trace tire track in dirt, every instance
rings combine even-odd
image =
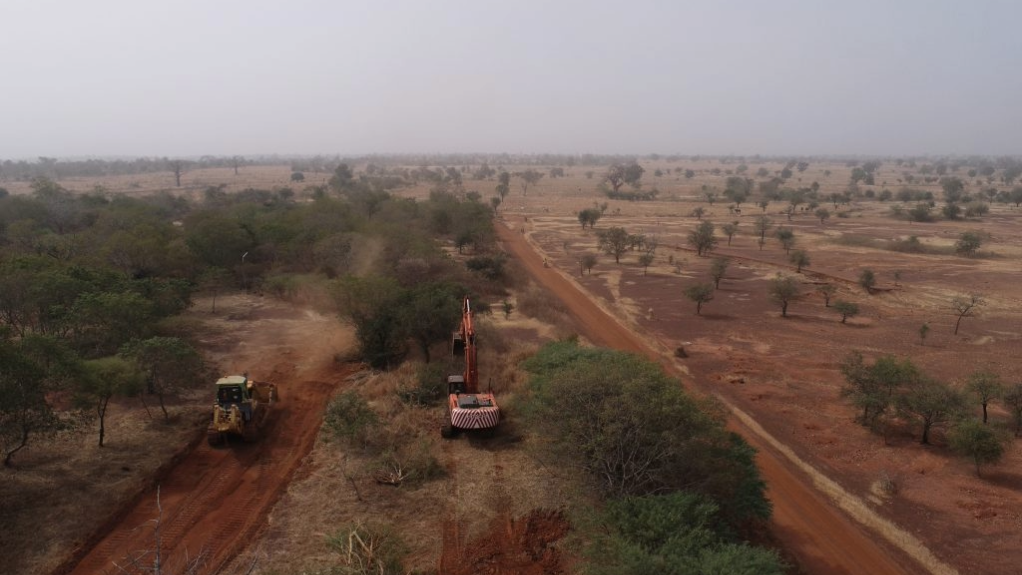
[[[283,493],[300,464],[313,447],[327,402],[337,385],[358,367],[351,364],[320,379],[302,379],[297,376],[293,365],[278,365],[274,370],[282,399],[271,415],[257,442],[247,445],[235,439],[227,448],[213,448],[202,442],[162,479],[159,490],[162,509],[161,536],[165,570],[180,571],[187,562],[199,559],[198,575],[215,573],[224,566],[256,536],[272,507]],[[125,557],[155,548],[156,489],[140,499],[96,546],[82,553],[77,565],[57,572],[84,575],[120,572],[113,562],[123,565]]]
[[[729,427],[741,433],[758,451],[757,463],[768,486],[768,492],[774,511],[770,524],[771,531],[784,548],[793,555],[806,572],[817,574],[850,574],[889,575],[925,572],[919,565],[909,563],[908,559],[873,539],[882,537],[851,521],[828,500],[812,487],[809,479],[792,470],[783,456],[778,453],[763,439],[735,418],[730,418]],[[560,299],[575,318],[583,335],[598,345],[637,353],[657,361],[678,376],[678,369],[667,363],[660,354],[633,332],[604,310],[577,286],[556,270],[544,268],[541,257],[523,235],[515,232],[521,225],[507,226],[497,224],[497,231],[506,251],[514,257],[537,283]]]

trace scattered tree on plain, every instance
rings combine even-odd
[[[580,275],[582,275],[583,270],[588,271],[591,276],[591,269],[597,264],[598,260],[597,255],[590,253],[581,255],[583,256],[580,259]]]
[[[692,210],[691,215],[699,220],[705,215],[706,211],[703,207],[698,206]]]
[[[697,255],[701,256],[708,253],[717,245],[717,240],[714,235],[714,225],[708,221],[703,221],[693,230],[688,234],[688,243],[697,250]]]
[[[685,288],[684,292],[685,296],[697,304],[697,315],[701,315],[701,308],[703,304],[707,303],[713,299],[714,286],[707,283],[696,283]]]
[[[639,256],[638,260],[639,264],[643,267],[645,276],[648,272],[648,267],[653,263],[655,259],[655,255],[652,253],[644,253]]]
[[[957,335],[961,322],[964,317],[970,317],[974,316],[976,312],[976,308],[984,304],[983,297],[979,294],[972,294],[968,297],[960,296],[953,298],[952,303],[952,307],[956,314],[957,318],[953,335]]]
[[[618,192],[623,185],[627,184],[637,188],[641,185],[640,180],[645,170],[638,163],[634,161],[628,164],[624,164],[616,163],[610,166],[604,176],[603,181],[611,185],[614,192]]]
[[[826,220],[830,218],[830,211],[824,208],[818,208],[815,212],[815,216],[820,220],[821,224],[824,224]]]
[[[908,419],[915,419],[921,427],[921,436],[920,443],[929,444],[930,433],[935,427],[939,427],[949,424],[959,417],[964,410],[966,402],[963,394],[945,383],[925,377],[922,377],[898,396],[897,406],[899,413]]]
[[[1008,409],[1012,416],[1015,426],[1014,432],[1016,436],[1022,434],[1022,382],[1007,388],[1002,398],[1003,405]]]
[[[906,387],[915,383],[922,376],[915,365],[908,359],[901,361],[890,355],[881,356],[871,365],[866,364],[862,354],[854,350],[841,364],[840,369],[847,383],[841,390],[841,396],[850,399],[853,405],[861,410],[861,414],[856,418],[865,427],[875,430],[879,428],[880,418],[885,415],[893,404],[899,392]]]
[[[969,257],[976,255],[983,242],[981,235],[975,232],[963,232],[955,245],[955,250],[957,254]]]
[[[842,316],[841,323],[844,324],[848,318],[858,315],[859,311],[858,305],[854,303],[841,300],[835,300],[833,308]]]
[[[797,250],[789,254],[789,261],[796,266],[796,273],[801,273],[803,267],[808,267],[811,263],[809,256],[804,250]]]
[[[949,446],[955,452],[974,461],[977,477],[979,477],[981,465],[996,464],[1002,459],[1005,447],[1002,439],[994,429],[972,418],[966,418],[951,427],[947,435]]]
[[[739,226],[739,222],[737,220],[732,222],[723,224],[721,227],[721,231],[728,237],[728,246],[730,246],[732,241],[733,236],[737,231]]]
[[[580,211],[578,215],[578,219],[584,231],[587,227],[594,228],[597,222],[602,216],[602,211],[595,208],[588,208]]]
[[[529,169],[513,174],[521,180],[520,185],[524,196],[526,196],[529,187],[537,184],[543,177],[544,173],[538,171],[533,169]]]
[[[624,228],[618,227],[611,227],[611,228],[597,231],[598,247],[605,253],[614,257],[616,263],[620,263],[620,256],[627,252],[630,242],[630,236]]]
[[[924,323],[919,329],[920,345],[925,345],[925,341],[928,334],[930,330],[928,323]]]
[[[794,232],[791,228],[780,227],[775,232],[775,236],[781,244],[786,254],[789,254],[792,247],[794,247],[796,240]]]
[[[982,411],[982,423],[987,425],[988,419],[988,404],[999,399],[1004,395],[1005,390],[998,375],[989,371],[975,371],[968,378],[966,388],[968,392],[974,395],[981,405]]]
[[[787,317],[787,310],[790,302],[798,298],[799,294],[798,284],[793,278],[779,275],[771,280],[769,291],[770,297],[781,306],[782,313],[782,317]]]
[[[866,268],[859,274],[859,285],[863,287],[866,290],[867,294],[872,294],[872,291],[876,284],[876,277],[874,272],[870,269]]]
[[[719,289],[719,284],[725,275],[729,265],[729,259],[722,257],[718,257],[713,260],[711,264],[710,271],[711,278],[713,279],[715,289]]]
[[[760,248],[761,250],[765,242],[765,237],[768,231],[772,228],[773,224],[771,219],[764,215],[759,215],[754,222],[754,229],[759,236],[759,241]]]
[[[817,287],[817,291],[824,297],[825,303],[825,307],[830,307],[831,299],[838,289],[832,284],[822,284]]]

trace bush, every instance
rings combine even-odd
[[[415,387],[402,386],[398,388],[398,394],[402,401],[411,405],[422,406],[429,406],[437,404],[440,400],[446,396],[446,385],[445,378],[446,374],[443,366],[438,363],[422,364],[417,371],[416,378],[416,383]]]
[[[665,375],[658,364],[630,354],[603,349],[583,348],[569,341],[548,344],[521,365],[532,374],[530,385],[532,392],[526,410],[541,437],[556,438],[549,446],[556,454],[591,475],[604,493],[612,495],[638,495],[688,489],[708,497],[721,507],[721,516],[733,526],[769,516],[770,508],[763,491],[764,487],[753,461],[754,451],[738,436],[726,431],[721,417],[706,404],[701,404],[684,393],[677,381]]]
[[[346,441],[351,445],[366,448],[372,431],[379,424],[379,419],[366,400],[355,391],[349,390],[342,393],[332,400],[326,411],[323,425],[334,437]]]
[[[633,497],[610,501],[600,518],[605,535],[598,537],[588,549],[589,571],[595,575],[609,575],[659,573],[679,574],[698,573],[712,574],[753,573],[760,575],[782,575],[784,565],[775,552],[735,543],[717,515],[718,507],[711,501],[692,493],[679,492],[665,495]]]
[[[502,279],[505,274],[504,266],[506,261],[504,256],[501,255],[497,256],[479,256],[468,259],[465,264],[468,269],[472,271],[480,274],[488,280],[495,281]]]

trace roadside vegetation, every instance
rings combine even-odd
[[[529,394],[523,409],[545,455],[575,469],[605,502],[591,517],[584,556],[589,573],[681,573],[732,572],[783,573],[783,565],[774,553],[744,544],[741,538],[770,516],[770,506],[764,494],[765,486],[753,461],[753,450],[741,437],[726,430],[720,408],[685,394],[679,382],[665,375],[658,364],[620,351],[582,347],[570,340],[548,344],[521,365],[530,373]]]

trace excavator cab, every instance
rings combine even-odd
[[[466,392],[466,386],[464,378],[462,375],[449,375],[447,379],[448,387],[448,395],[454,395],[461,394]]]

